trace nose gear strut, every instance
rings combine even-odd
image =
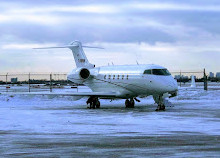
[[[165,111],[165,100],[162,95],[157,95],[159,96],[153,96],[153,98],[156,104],[157,103],[158,104],[157,109],[154,111]]]

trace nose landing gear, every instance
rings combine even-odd
[[[163,96],[158,96],[160,95],[156,96],[153,96],[153,98],[156,104],[157,103],[158,104],[157,109],[154,111],[165,111],[165,98],[164,100]]]

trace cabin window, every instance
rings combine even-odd
[[[106,75],[104,75],[104,79],[106,79]]]
[[[109,75],[109,79],[111,79],[111,75]]]
[[[122,79],[124,79],[124,75],[122,75]]]
[[[127,75],[127,81],[129,76],[130,75]]]
[[[113,79],[115,79],[115,75],[113,75]]]
[[[120,75],[118,75],[117,79],[121,78],[120,77]]]

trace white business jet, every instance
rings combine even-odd
[[[135,101],[141,101],[137,97],[143,98],[152,95],[156,103],[158,104],[157,111],[161,110],[165,110],[165,97],[176,97],[178,88],[176,80],[174,79],[166,68],[158,65],[120,65],[116,66],[116,65],[109,66],[97,67],[89,62],[83,50],[83,47],[92,48],[98,48],[96,47],[82,46],[81,42],[77,41],[73,41],[69,45],[60,47],[55,47],[39,48],[37,49],[60,48],[67,48],[71,49],[74,57],[77,68],[74,69],[68,74],[67,79],[75,83],[79,84],[83,84],[89,87],[93,92],[82,93],[78,93],[66,94],[67,95],[83,97],[88,96],[87,104],[90,104],[90,108],[100,108],[100,103],[99,99],[125,99],[125,106],[128,108],[133,108],[135,104]]]
[[[77,68],[74,69],[68,74],[67,79],[75,83],[79,84],[83,84],[89,87],[93,92],[75,93],[35,93],[21,93],[27,95],[27,94],[34,95],[46,95],[69,96],[74,96],[78,98],[88,97],[87,104],[89,104],[91,108],[100,108],[100,103],[99,99],[125,99],[125,106],[128,108],[133,108],[135,104],[135,101],[140,102],[140,101],[137,97],[143,98],[152,95],[154,100],[158,105],[156,111],[165,110],[165,105],[166,101],[165,98],[169,97],[175,97],[177,94],[178,88],[176,80],[172,77],[168,70],[164,67],[157,65],[149,64],[151,65],[115,65],[109,66],[97,67],[89,62],[82,48],[82,47],[93,48],[97,48],[99,47],[82,46],[81,42],[75,41],[66,46],[58,47],[34,48],[37,49],[66,48],[71,49],[74,57]],[[12,94],[18,94],[17,92]]]

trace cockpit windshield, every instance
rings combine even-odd
[[[145,70],[144,73],[145,74],[158,75],[168,76],[171,75],[169,71],[166,69],[147,69],[149,70]]]

